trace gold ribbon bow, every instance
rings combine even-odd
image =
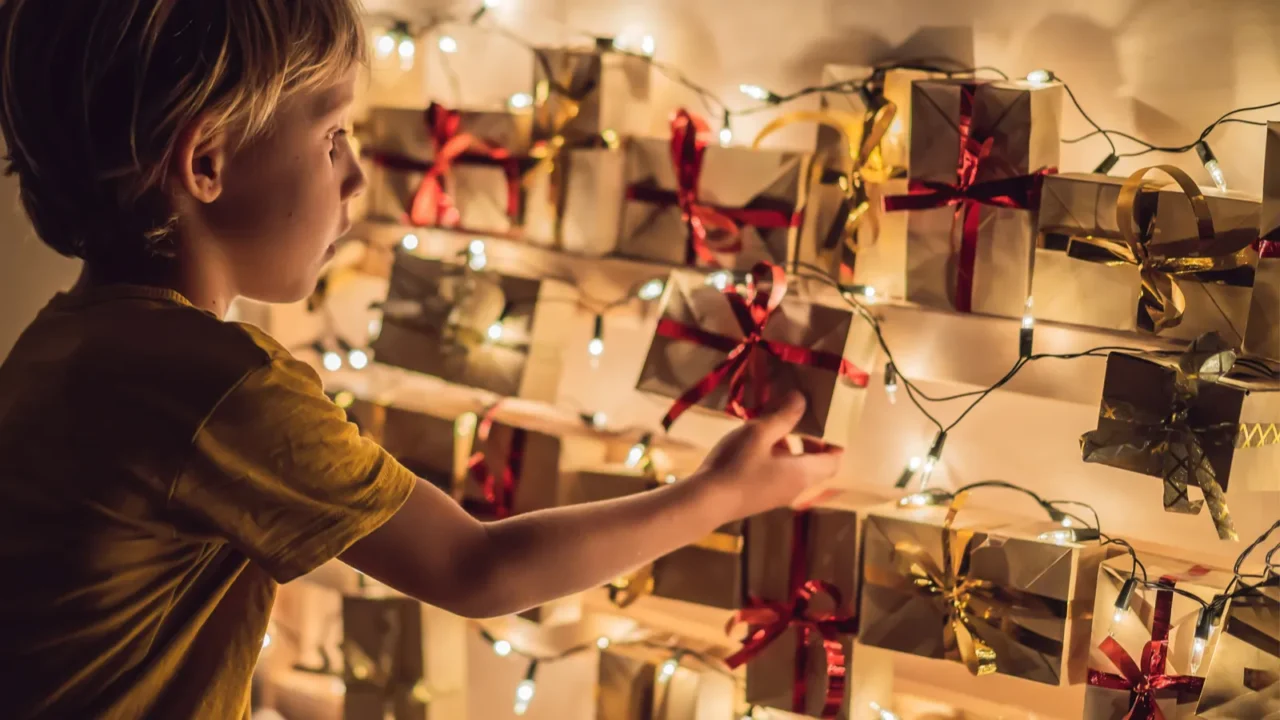
[[[524,175],[522,183],[526,190],[532,189],[545,177],[547,185],[546,200],[550,208],[556,243],[560,242],[561,221],[567,196],[567,163],[564,157],[565,151],[578,147],[605,147],[611,149],[618,147],[618,138],[614,132],[607,130],[587,141],[570,143],[565,134],[565,129],[579,114],[580,102],[562,93],[557,93],[554,104],[549,102],[550,90],[541,85],[537,92],[535,109],[539,124],[551,128],[551,139],[537,142],[530,150],[529,156],[538,161]]]
[[[1081,244],[1103,251],[1101,260],[1088,257],[1084,259],[1110,265],[1134,265],[1139,268],[1142,284],[1137,323],[1144,329],[1157,333],[1180,325],[1186,309],[1186,297],[1174,278],[1209,272],[1226,271],[1255,266],[1258,260],[1257,252],[1252,248],[1257,233],[1216,233],[1207,200],[1198,186],[1184,171],[1172,165],[1158,165],[1137,170],[1124,181],[1116,203],[1116,219],[1122,240],[1085,236],[1070,236],[1067,251],[1071,255],[1071,244]],[[1154,217],[1144,222],[1138,215],[1137,202],[1142,191],[1153,188],[1143,181],[1152,170],[1159,170],[1172,178],[1187,198],[1196,219],[1197,237],[1152,243]]]

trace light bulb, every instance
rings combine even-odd
[[[591,417],[591,424],[596,429],[602,429],[606,426],[608,421],[607,416],[604,412],[596,412]]]
[[[663,483],[669,485],[674,484],[678,481],[678,477],[674,474],[668,473],[663,479]]]
[[[733,280],[733,276],[731,272],[726,270],[721,270],[710,273],[706,278],[705,283],[709,286],[713,287],[722,292],[726,290],[731,285]]]
[[[408,234],[404,235],[400,243],[402,248],[407,251],[415,251],[419,246],[420,241],[417,235],[409,232]]]
[[[380,336],[383,325],[383,320],[381,316],[374,316],[369,322],[367,328],[369,339],[370,341],[374,341]]]
[[[1113,622],[1110,634],[1114,634],[1116,628],[1124,619],[1128,613],[1134,591],[1137,585],[1137,577],[1130,577],[1125,580],[1121,587],[1114,605]]]
[[[380,57],[389,57],[396,49],[397,44],[395,39],[390,34],[385,33],[378,35],[375,45],[376,54]]]
[[[263,635],[262,645],[262,649],[265,650],[271,645],[272,641],[271,634],[267,633]]]
[[[468,248],[468,252],[472,255],[484,255],[486,252],[486,247],[484,241],[477,239],[470,241]]]
[[[647,281],[641,286],[637,292],[637,297],[645,301],[651,301],[660,298],[665,289],[665,281],[658,279],[652,279]]]
[[[458,437],[466,437],[473,434],[478,424],[479,420],[478,415],[473,412],[467,412],[458,416],[455,422],[455,432]]]
[[[1225,192],[1228,188],[1224,175],[1216,157],[1206,142],[1202,140],[1195,144],[1195,148],[1198,156],[1218,189]]]
[[[1116,153],[1109,153],[1093,171],[1094,174],[1100,174],[1104,175],[1109,173],[1112,168],[1117,164],[1120,158]]]
[[[900,720],[900,716],[893,712],[883,707],[873,700],[870,704],[870,706],[873,712],[877,713],[877,720]]]
[[[517,716],[521,716],[525,715],[534,696],[536,688],[535,682],[527,679],[521,681],[516,690],[515,699],[513,706],[513,711]]]
[[[1033,329],[1034,325],[1034,318],[1029,314],[1025,314],[1022,318],[1021,322],[1021,326],[1023,330],[1028,330]]]
[[[503,326],[501,322],[492,323],[487,330],[487,337],[492,341],[500,341],[503,335]]]
[[[894,363],[891,362],[886,364],[884,378],[885,388],[888,400],[892,404],[896,403],[897,399],[898,383],[897,372]]]
[[[720,128],[718,136],[719,144],[723,147],[727,147],[732,143],[733,135],[731,128],[727,126]]]
[[[875,288],[871,286],[866,286],[863,290],[863,296],[867,301],[872,302],[876,301],[877,296],[877,292]]]
[[[416,51],[415,43],[410,39],[407,38],[400,41],[397,47],[398,54],[402,59],[411,60],[414,58]]]
[[[1117,625],[1123,622],[1128,610],[1117,607],[1114,612],[1112,620],[1113,624]]]
[[[598,338],[594,338],[589,341],[587,348],[589,355],[596,357],[600,357],[604,351],[604,344],[602,340]]]
[[[644,457],[646,450],[646,446],[642,443],[637,443],[629,449],[625,462],[626,468],[635,468],[639,466]]]
[[[1073,526],[1073,521],[1071,517],[1064,516],[1061,521],[1061,525],[1065,528],[1069,528]]]
[[[1198,672],[1199,668],[1203,661],[1205,650],[1207,646],[1208,638],[1197,637],[1194,639],[1190,661],[1190,669],[1192,673]]]
[[[913,472],[918,471],[922,465],[923,461],[919,456],[915,456],[909,459],[908,468]]]
[[[496,655],[503,657],[510,655],[513,649],[510,643],[507,640],[501,639],[493,642],[493,649]]]
[[[339,370],[343,367],[343,361],[341,355],[333,351],[326,351],[323,355],[322,362],[325,369],[331,372],[335,372]]]
[[[458,52],[458,42],[451,36],[445,35],[440,37],[438,44],[440,51],[447,54],[452,54]]]
[[[351,349],[348,354],[348,362],[353,370],[363,370],[369,365],[369,358],[366,352],[360,349]]]
[[[608,637],[602,636],[597,639],[596,644],[599,650],[603,650],[607,649],[610,645],[610,641]]]
[[[474,271],[482,271],[487,265],[487,257],[485,251],[485,246],[483,242],[479,240],[475,240],[470,243],[468,251],[468,266]]]
[[[345,409],[349,408],[355,403],[355,395],[349,391],[341,391],[334,396],[334,404],[340,408]]]
[[[533,97],[528,93],[519,92],[510,96],[508,103],[509,107],[517,110],[526,109],[532,106],[533,102]]]
[[[501,4],[501,0],[483,0],[483,7],[490,10],[498,8]]]
[[[772,95],[769,91],[757,85],[751,84],[740,84],[739,89],[742,93],[753,99],[761,101],[767,101]]]
[[[898,506],[904,508],[909,508],[928,507],[940,505],[950,501],[953,496],[949,493],[945,491],[934,489],[925,490],[905,496],[898,501]]]
[[[1038,537],[1039,541],[1052,542],[1059,545],[1063,545],[1071,543],[1076,540],[1076,534],[1074,530],[1066,528],[1041,533]]]
[[[1033,85],[1042,86],[1047,84],[1055,80],[1055,76],[1050,70],[1044,69],[1039,69],[1031,71],[1026,77],[1026,80]]]
[[[642,54],[649,56],[653,56],[656,51],[656,39],[651,35],[646,34],[642,37],[640,47]]]
[[[659,680],[663,682],[669,681],[675,674],[679,666],[679,662],[677,658],[672,658],[665,661],[661,666]]]
[[[1189,666],[1191,673],[1197,673],[1202,664],[1207,647],[1213,631],[1216,618],[1216,610],[1210,605],[1205,607],[1200,611],[1195,628],[1195,632]]]

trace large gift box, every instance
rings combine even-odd
[[[778,509],[747,519],[746,537],[747,606],[733,617],[748,628],[741,649],[726,660],[731,668],[746,664],[746,702],[818,718],[833,718],[848,711],[849,683],[847,679],[855,632],[858,526],[859,516],[854,503],[834,504],[803,510]]]
[[[1280,361],[1280,122],[1268,123],[1259,236],[1253,247],[1260,254],[1243,348],[1247,353]]]
[[[964,664],[974,675],[1003,674],[1053,686],[1084,682],[1097,569],[1109,552],[1099,544],[1041,539],[1041,533],[1060,527],[1053,523],[1021,523],[981,511],[959,512],[943,507],[900,507],[864,518],[859,643]]]
[[[382,330],[372,345],[376,361],[506,396],[514,396],[555,403],[561,374],[561,351],[576,311],[576,290],[556,281],[529,279],[490,272],[475,272],[464,266],[399,253],[392,271],[387,301],[383,305]]]
[[[671,120],[671,138],[634,138],[623,144],[625,196],[615,252],[622,256],[674,265],[747,269],[761,260],[785,265],[797,257],[812,156],[802,152],[725,147],[709,142],[710,129],[702,119],[680,109]]]
[[[625,188],[623,176],[624,155],[618,148],[605,145],[586,145],[578,147],[543,142],[533,152],[540,160],[526,176],[526,200],[521,238],[529,243],[590,257],[610,255],[615,249]]]
[[[1204,683],[1196,714],[1204,720],[1238,720],[1244,718],[1274,720],[1280,717],[1280,576],[1272,575],[1269,581],[1263,583],[1254,591],[1231,601]]]
[[[872,366],[879,348],[873,329],[850,311],[786,297],[786,276],[777,266],[761,265],[745,278],[721,290],[690,271],[674,271],[668,281],[654,337],[640,373],[637,388],[676,400],[662,423],[669,428],[682,413],[694,406],[747,418],[753,417],[773,400],[792,390],[801,392],[809,402],[796,432],[842,446],[848,444],[863,403],[868,374],[858,368]]]
[[[1189,720],[1194,717],[1204,681],[1203,673],[1213,662],[1219,633],[1214,633],[1204,651],[1198,673],[1192,669],[1194,631],[1202,605],[1182,592],[1207,602],[1226,589],[1233,574],[1209,569],[1143,552],[1141,556],[1147,584],[1137,583],[1126,609],[1118,609],[1117,601],[1127,581],[1139,571],[1128,556],[1116,557],[1104,562],[1099,572],[1090,646],[1088,681],[1085,696],[1085,720]]]
[[[939,308],[1021,318],[1029,289],[1041,181],[1058,165],[1062,87],[1059,83],[1035,84],[1022,81],[987,82],[929,79],[912,83],[911,115],[910,174],[905,193],[883,196],[885,215],[907,214],[896,234],[882,226],[878,253],[858,262],[863,281],[896,296],[900,287],[908,301]]]
[[[1256,492],[1277,491],[1276,471],[1280,461],[1280,376],[1275,368],[1252,358],[1238,359],[1225,341],[1212,333],[1197,340],[1182,354],[1141,354],[1111,353],[1108,357],[1097,428],[1082,437],[1083,460],[1164,479],[1164,507],[1171,512],[1198,514],[1206,505],[1221,539],[1237,539],[1225,499],[1228,488],[1238,487]],[[1197,488],[1203,499],[1192,499],[1190,488]]]
[[[603,134],[619,137],[646,134],[650,128],[649,107],[652,65],[648,58],[606,49],[539,48],[535,51],[534,74],[534,136],[536,140],[551,140],[560,136],[569,147],[577,147]]]
[[[721,720],[733,714],[735,694],[732,678],[715,671],[693,659],[681,660],[673,651],[647,645],[614,645],[600,652],[595,717],[599,720]]]
[[[881,98],[894,106],[894,113],[881,141],[877,144],[879,161],[889,177],[905,173],[909,165],[909,141],[911,131],[912,85],[915,81],[942,77],[938,73],[912,69],[874,69],[869,67],[830,64],[823,66],[820,85],[826,87],[841,83],[848,83],[845,87],[821,93],[820,104],[822,109],[851,113],[861,116],[878,111],[880,107],[867,107],[866,97]],[[831,127],[821,127],[818,136],[818,151],[837,151],[843,140]],[[857,87],[868,85],[869,96],[859,92]]]
[[[615,581],[609,587],[610,596],[616,604],[624,608],[645,594],[731,610],[741,607],[744,592],[742,566],[743,523],[739,521],[727,524],[699,542],[675,551]],[[660,486],[674,477],[659,479],[650,472],[624,468],[581,470],[568,479],[570,500],[575,503],[601,501],[645,492]]]
[[[1169,166],[1158,168],[1177,181],[1171,188],[1157,188],[1143,183],[1152,168],[1141,169],[1127,178],[1075,173],[1047,177],[1043,188],[1033,282],[1034,314],[1037,319],[1125,331],[1143,331],[1188,341],[1206,332],[1217,332],[1238,348],[1248,321],[1258,253],[1250,247],[1258,238],[1258,201],[1247,196],[1198,187],[1183,171]]]
[[[456,420],[438,417],[405,409],[357,400],[346,408],[349,419],[361,429],[361,433],[379,444],[408,470],[449,494],[453,493],[459,479],[465,472],[467,457],[455,441]]]
[[[370,114],[362,153],[369,162],[368,213],[374,219],[424,226],[457,228],[478,233],[503,234],[515,232],[520,223],[524,205],[524,176],[536,161],[528,156],[532,145],[532,115],[528,112],[450,110],[434,103],[426,109],[375,108]]]

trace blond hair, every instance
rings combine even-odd
[[[280,101],[292,93],[332,82],[364,58],[365,47],[358,0],[4,0],[0,15],[0,124],[8,150],[8,173],[18,175],[22,203],[41,239],[61,254],[116,267],[171,252],[170,241],[176,221],[163,184],[180,132],[205,114],[242,143],[263,132]]]

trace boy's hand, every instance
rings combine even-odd
[[[793,392],[788,395],[777,408],[749,422],[725,436],[710,453],[693,480],[714,486],[716,496],[729,503],[735,517],[741,518],[789,505],[805,491],[833,477],[839,468],[842,452],[840,448],[831,448],[822,452],[793,455],[785,440],[802,417],[806,406],[803,396]]]

